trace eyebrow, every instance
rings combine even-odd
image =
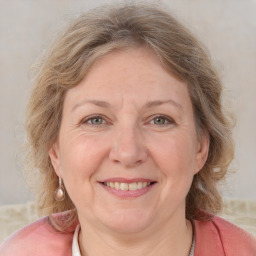
[[[148,108],[149,108],[162,105],[165,104],[170,103],[176,107],[182,109],[182,105],[175,101],[171,99],[162,101],[161,100],[151,101],[147,103],[146,103],[145,107]]]
[[[92,104],[98,106],[102,108],[110,108],[112,105],[109,103],[105,101],[97,100],[84,100],[78,103],[73,106],[71,111],[75,111],[74,110],[82,105],[87,104]],[[147,102],[144,106],[146,108],[151,108],[156,106],[160,106],[161,105],[170,103],[171,104],[180,109],[184,109],[182,107],[182,105],[171,99],[167,99],[169,100],[163,100],[165,101],[159,100],[151,101]]]
[[[75,111],[74,110],[82,105],[86,104],[88,103],[93,104],[100,107],[105,108],[110,108],[111,106],[111,104],[107,102],[99,100],[84,100],[78,103],[73,106],[71,111]]]

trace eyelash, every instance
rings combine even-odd
[[[82,120],[80,123],[84,125],[99,126],[106,125],[107,123],[106,118],[104,116],[100,115],[93,115],[95,116],[90,116]],[[156,115],[151,117],[150,116],[150,121],[148,123],[153,125],[160,126],[166,126],[171,124],[175,124],[175,121],[171,118],[167,116],[163,115]],[[164,119],[165,123],[163,124],[158,125],[160,124],[150,123],[153,121],[158,118],[159,119]],[[89,123],[91,120],[91,123],[93,119],[101,119],[103,123],[97,124]]]
[[[86,118],[81,121],[81,124],[87,124],[93,126],[97,126],[104,125],[108,122],[106,122],[106,118],[102,117],[104,116],[98,115],[93,115],[95,116],[90,116]],[[102,119],[104,123],[100,124],[94,124],[88,122],[93,120],[94,119]]]
[[[158,125],[154,123],[153,125],[162,126],[166,126],[172,124],[176,123],[175,122],[173,119],[167,116],[163,115],[155,115],[155,117],[154,115],[152,119],[151,117],[150,123],[156,119],[158,118],[159,119],[164,119],[164,121],[168,122],[163,124]]]

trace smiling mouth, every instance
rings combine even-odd
[[[100,183],[106,186],[115,190],[128,191],[134,191],[143,189],[148,187],[151,186],[157,182],[134,182],[130,183],[120,182],[102,182]]]

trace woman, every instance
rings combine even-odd
[[[76,256],[109,255],[219,255],[256,255],[256,242],[248,233],[213,215],[221,210],[221,197],[217,189],[217,182],[224,178],[229,164],[233,157],[233,145],[231,135],[231,123],[224,111],[220,101],[222,85],[205,51],[195,38],[169,14],[157,7],[143,4],[104,7],[82,15],[58,39],[39,70],[28,108],[27,123],[30,169],[39,171],[37,190],[40,208],[49,215],[17,232],[4,243],[0,250],[1,255],[72,255]]]

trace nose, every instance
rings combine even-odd
[[[138,128],[134,127],[127,127],[127,126],[122,129],[118,129],[115,136],[114,137],[112,145],[110,152],[109,157],[113,162],[119,163],[126,167],[134,167],[145,162],[148,156],[148,155],[144,142],[143,137],[141,133]]]

